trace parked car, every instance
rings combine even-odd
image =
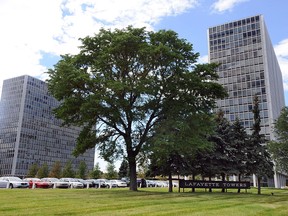
[[[7,180],[1,179],[0,180],[0,188],[7,188],[7,186],[9,182]]]
[[[89,183],[89,188],[99,188],[99,181],[98,181],[95,179],[86,179],[85,181]]]
[[[156,185],[155,181],[151,180],[146,180],[146,183],[147,187],[156,187]]]
[[[69,187],[72,188],[84,188],[84,187],[83,183],[80,182],[73,178],[60,178],[60,181],[68,182],[69,183]]]
[[[106,182],[107,188],[116,188],[117,186],[118,185],[114,182],[112,181],[114,180],[107,180]]]
[[[178,187],[180,185],[178,184],[180,183],[176,182],[173,181],[172,183],[173,187]]]
[[[124,177],[120,179],[125,182],[126,182],[128,187],[130,186],[130,179],[128,177]]]
[[[110,182],[106,179],[96,179],[95,182],[97,184],[101,187],[99,188],[109,188],[110,186]]]
[[[89,182],[86,180],[78,178],[73,179],[75,180],[82,183],[84,188],[87,188],[88,183],[89,184],[89,188],[94,186],[93,185],[91,182]]]
[[[157,180],[156,182],[155,180],[156,187],[168,187],[169,185],[167,181],[163,181]]]
[[[123,181],[119,180],[110,180],[110,184],[112,184],[112,186],[121,187],[127,187],[127,183]]]
[[[69,186],[70,186],[68,182],[61,181],[57,178],[43,178],[40,180],[45,181],[49,183],[51,183],[51,187],[56,188],[69,188]]]
[[[137,178],[137,187],[142,188],[146,188],[147,187],[146,180],[144,179]]]
[[[13,188],[27,188],[29,187],[29,183],[24,181],[18,177],[4,176],[5,177],[0,177],[0,180],[5,180],[9,182],[9,186],[8,187],[12,189]],[[7,188],[7,185],[6,186]]]
[[[29,183],[29,188],[33,188],[33,184],[35,188],[52,188],[52,186],[53,186],[51,182],[44,181],[38,178],[26,178],[22,180],[25,181]]]

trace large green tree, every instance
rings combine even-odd
[[[279,171],[283,171],[287,173],[288,173],[288,107],[284,107],[281,111],[280,115],[277,120],[276,119],[274,130],[275,128],[276,137],[277,139],[270,142],[269,141],[268,147],[269,151],[271,154],[275,162],[276,168]]]
[[[82,126],[82,130],[78,137],[74,155],[83,154],[87,149],[96,147],[100,151],[102,156],[109,161],[121,154],[126,156],[129,164],[130,181],[130,190],[137,190],[136,171],[137,159],[148,141],[153,135],[152,130],[164,118],[172,118],[182,112],[196,113],[204,107],[211,107],[216,98],[225,96],[225,92],[221,85],[214,82],[218,78],[215,72],[216,64],[195,64],[199,55],[193,52],[192,44],[181,38],[173,31],[161,30],[157,32],[150,32],[142,28],[134,28],[130,26],[124,29],[108,30],[102,29],[92,37],[81,38],[82,43],[79,54],[73,55],[63,55],[61,60],[53,68],[48,71],[49,77],[48,83],[49,89],[53,96],[63,103],[54,111],[57,117],[63,119],[65,124]]]

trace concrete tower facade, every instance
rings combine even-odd
[[[253,114],[251,111],[253,107],[253,99],[254,95],[258,96],[260,104],[261,128],[261,133],[265,135],[267,139],[271,140],[275,139],[273,132],[273,123],[278,117],[285,104],[282,75],[262,14],[254,16],[235,21],[212,27],[208,29],[209,62],[216,62],[221,64],[218,70],[219,77],[219,81],[227,91],[229,95],[227,98],[217,101],[217,106],[223,110],[226,118],[232,122],[237,118],[242,122],[244,127],[249,131],[253,124]],[[277,179],[274,184],[277,187],[283,184]]]
[[[0,176],[9,175],[22,177],[26,176],[31,165],[35,163],[40,166],[46,163],[50,169],[56,161],[60,161],[63,167],[68,161],[72,161],[72,166],[76,171],[81,160],[84,161],[90,171],[94,166],[94,148],[76,159],[72,154],[80,128],[76,127],[61,127],[62,121],[54,117],[52,110],[59,105],[59,102],[48,93],[47,83],[26,75],[6,80],[4,80],[0,105]]]

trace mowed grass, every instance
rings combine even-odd
[[[222,193],[216,190],[211,193],[198,189],[195,193],[191,193],[191,189],[185,189],[185,192],[178,193],[178,189],[174,189],[174,193],[168,193],[166,188],[141,188],[138,192],[129,191],[128,188],[122,189],[89,189],[0,189],[0,216],[13,215],[72,215],[111,215],[115,216],[126,215],[166,215],[200,215],[215,215],[219,216],[226,215],[241,215],[245,216],[250,215],[269,215],[273,216],[282,215],[288,215],[288,190],[262,188],[262,195],[257,195],[256,189],[249,189],[246,194],[244,191],[239,194],[235,191],[231,190],[226,193]]]

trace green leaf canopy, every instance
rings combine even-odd
[[[129,166],[134,166],[136,157],[153,134],[151,130],[164,118],[172,118],[180,113],[195,114],[201,112],[209,112],[214,106],[216,98],[223,97],[227,94],[219,83],[214,82],[218,78],[215,72],[216,64],[195,64],[199,54],[193,52],[192,44],[183,39],[179,39],[177,34],[173,31],[161,30],[157,32],[150,32],[142,28],[134,28],[130,26],[124,29],[108,30],[103,29],[92,37],[81,38],[82,43],[79,54],[73,55],[63,55],[61,60],[53,68],[48,71],[49,77],[48,84],[50,93],[63,103],[55,111],[56,116],[64,120],[65,124],[70,124],[84,127],[77,140],[77,146],[73,154],[78,155],[95,146],[101,151],[103,157],[107,159],[122,154],[127,155]]]

